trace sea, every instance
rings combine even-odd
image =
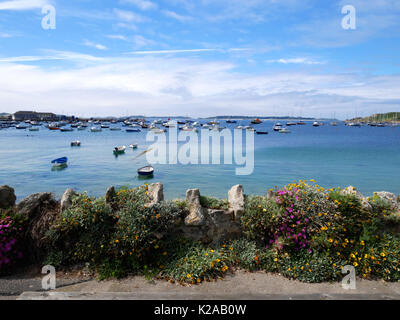
[[[162,182],[166,199],[184,198],[187,189],[199,188],[202,195],[226,198],[229,190],[232,186],[239,184],[243,185],[245,193],[263,195],[271,188],[280,187],[298,180],[314,180],[320,185],[327,188],[353,186],[367,197],[375,191],[388,191],[400,195],[400,127],[350,127],[341,122],[336,126],[332,126],[326,121],[323,126],[313,127],[311,122],[289,127],[291,133],[285,134],[272,131],[275,121],[262,121],[264,123],[252,126],[259,131],[269,131],[267,135],[254,135],[254,169],[250,175],[236,175],[236,169],[242,166],[235,164],[183,164],[178,161],[176,164],[153,164],[155,171],[153,177],[146,179],[140,178],[137,173],[138,169],[148,164],[146,153],[154,142],[146,140],[147,130],[143,129],[138,133],[127,133],[121,123],[113,126],[121,126],[122,131],[112,131],[105,129],[100,132],[90,132],[90,124],[85,131],[62,132],[50,130],[42,126],[38,132],[9,128],[0,130],[0,185],[8,185],[14,188],[18,201],[31,194],[41,192],[53,192],[56,198],[60,198],[67,188],[72,188],[78,192],[86,192],[92,196],[103,196],[109,186],[121,187],[125,186],[134,187],[147,183]],[[50,161],[61,157],[68,157],[68,166],[61,170],[54,170]],[[235,124],[227,124],[222,119],[219,124],[225,126],[233,133],[235,125],[250,126],[250,120],[239,121]],[[115,146],[127,146],[125,154],[114,156],[113,151]],[[77,140],[81,141],[81,147],[71,147],[71,142]],[[127,147],[133,143],[139,144],[137,150]],[[223,163],[223,146],[220,151]],[[205,124],[207,120],[197,120]]]

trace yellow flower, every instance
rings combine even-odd
[[[383,257],[385,257],[385,253],[383,251],[380,255]]]
[[[187,274],[187,278],[191,278],[192,276],[189,274]]]
[[[118,238],[116,241],[115,239],[115,243],[119,243],[119,242]]]
[[[356,267],[359,265],[357,264],[359,263],[355,262],[352,264]]]
[[[279,260],[276,258],[274,258],[274,261],[277,262]]]

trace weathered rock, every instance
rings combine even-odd
[[[200,193],[199,189],[191,189],[186,191],[186,201],[188,205],[189,209],[189,214],[185,219],[185,225],[188,226],[201,226],[206,224],[207,216],[207,210],[201,206],[200,199]]]
[[[18,204],[17,207],[18,212],[28,220],[25,236],[25,240],[29,248],[30,253],[34,259],[38,259],[43,258],[43,254],[45,233],[46,233],[58,218],[60,215],[60,204],[56,201],[51,193],[38,193],[27,197]]]
[[[352,195],[354,196],[360,201],[363,208],[364,209],[370,211],[372,211],[372,207],[368,201],[361,193],[357,191],[355,187],[351,186],[349,186],[341,191],[342,194],[345,195]]]
[[[164,200],[163,185],[162,183],[154,183],[150,185],[148,189],[148,195],[151,200],[150,206],[161,202]]]
[[[15,193],[13,188],[6,185],[0,187],[0,209],[4,209],[12,207],[15,205],[16,198]]]
[[[238,223],[233,220],[231,215],[229,211],[208,209],[208,214],[211,219],[211,223],[208,231],[207,236],[215,242],[219,242],[228,240],[236,238],[241,235],[241,229]]]
[[[235,220],[239,221],[240,217],[243,215],[244,211],[245,202],[242,185],[237,185],[232,187],[228,193],[229,208],[233,211]]]
[[[76,196],[78,195],[73,189],[69,188],[64,193],[61,199],[61,212],[62,212],[68,209],[72,206],[72,199]]]
[[[115,202],[116,198],[116,193],[115,188],[116,187],[112,186],[108,188],[106,192],[105,199],[106,203],[111,204],[113,204]]]

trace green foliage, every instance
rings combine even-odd
[[[327,190],[317,185],[311,185],[301,181],[289,185],[280,190],[272,190],[269,197],[256,196],[246,197],[244,214],[241,219],[241,225],[244,235],[241,239],[215,246],[210,246],[184,238],[177,227],[187,212],[187,202],[179,200],[162,202],[153,206],[148,206],[147,185],[132,189],[125,187],[118,190],[115,201],[111,206],[102,198],[95,199],[83,194],[73,199],[72,207],[64,212],[48,233],[49,255],[46,262],[56,266],[87,262],[96,270],[100,279],[119,278],[132,274],[142,274],[148,280],[159,277],[183,284],[194,284],[221,278],[230,270],[239,268],[250,271],[262,270],[281,274],[285,277],[311,283],[342,280],[341,268],[345,265],[353,265],[360,276],[369,279],[400,280],[400,239],[387,233],[386,223],[395,215],[388,208],[389,203],[373,197],[370,201],[373,211],[364,210],[360,201],[356,196],[333,189]],[[209,197],[201,197],[201,202],[204,207],[216,209],[228,209],[227,201]]]
[[[342,278],[340,266],[345,262],[332,258],[324,252],[315,251],[311,254],[305,250],[300,250],[298,252],[283,256],[278,259],[277,263],[280,273],[284,276],[291,279],[296,279],[303,282],[314,283],[338,280]]]
[[[258,196],[252,196],[246,197],[245,206],[245,212],[241,218],[241,223],[244,235],[251,240],[256,240],[265,243],[271,230],[271,226],[276,224],[283,213],[282,209],[274,200],[270,200],[264,197]]]
[[[224,199],[220,199],[213,197],[204,196],[200,196],[200,202],[203,207],[211,209],[217,209],[228,210],[228,206],[229,206],[228,200]]]
[[[161,274],[164,278],[181,283],[192,283],[190,284],[200,283],[203,281],[207,281],[221,277],[229,270],[229,264],[231,264],[231,250],[225,246],[218,248],[210,248],[194,242],[188,242],[186,243],[182,243],[183,247],[179,250],[180,254],[176,255],[165,267],[163,266]]]

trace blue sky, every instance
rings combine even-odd
[[[12,112],[22,109],[33,109],[85,116],[94,115],[100,116],[138,114],[168,116],[180,115],[205,116],[234,114],[241,115],[280,115],[348,118],[377,112],[400,111],[400,54],[400,2],[393,0],[300,0],[41,0],[0,0],[0,112]],[[56,30],[43,30],[41,22],[44,16],[41,8],[50,4],[56,9]],[[341,11],[346,4],[356,8],[356,30],[343,30],[341,23],[344,16]]]

